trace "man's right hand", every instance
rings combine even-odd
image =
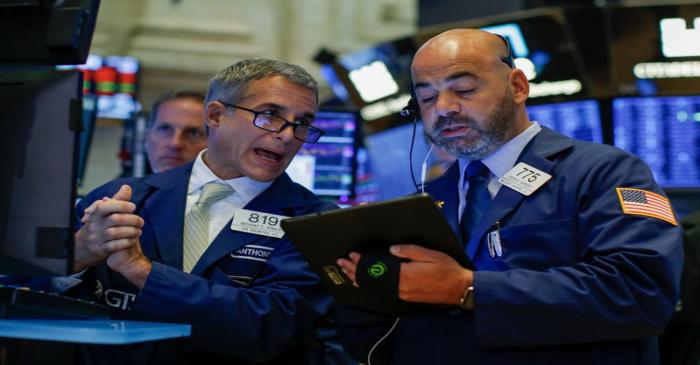
[[[78,272],[89,266],[100,264],[113,252],[131,247],[138,242],[138,238],[141,234],[144,223],[142,218],[133,213],[137,207],[130,202],[132,191],[128,185],[122,185],[118,192],[111,198],[106,197],[93,203],[86,209],[81,221],[83,225],[75,235],[74,272]]]

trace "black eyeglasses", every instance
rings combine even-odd
[[[325,132],[319,128],[308,125],[298,121],[295,122],[291,122],[279,116],[271,114],[266,111],[263,112],[250,109],[221,101],[218,101],[226,106],[239,109],[250,112],[254,114],[253,123],[258,128],[271,132],[281,132],[290,125],[293,129],[294,138],[305,142],[316,143]]]

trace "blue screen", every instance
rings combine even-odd
[[[528,106],[527,109],[530,119],[570,137],[575,139],[599,143],[603,143],[600,114],[598,102],[593,100],[578,101]]]
[[[613,100],[614,145],[638,156],[650,166],[656,179],[663,188],[700,187],[700,96],[677,96],[675,97],[652,97],[620,98]]]
[[[413,124],[406,124],[369,135],[365,139],[371,171],[376,181],[381,201],[417,192],[411,176],[409,161],[409,151],[411,143],[413,128]],[[418,121],[412,163],[417,184],[420,180],[421,164],[427,154],[429,148],[423,130],[422,123]]]
[[[305,143],[300,149],[287,171],[294,180],[305,186],[320,196],[337,197],[342,201],[353,194],[354,174],[356,154],[356,132],[359,127],[358,114],[354,112],[336,111],[319,111],[312,125],[321,129],[326,132],[317,143]]]

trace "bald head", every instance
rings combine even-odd
[[[525,103],[529,90],[527,79],[522,71],[514,68],[507,62],[509,53],[505,42],[498,36],[484,31],[471,29],[458,29],[442,33],[429,40],[415,54],[411,69],[417,104],[420,110],[426,133],[436,145],[441,147],[456,157],[472,160],[484,158],[507,141],[527,128],[530,123],[525,108]]]
[[[442,33],[432,38],[422,45],[416,53],[412,65],[412,71],[417,67],[425,68],[438,67],[445,67],[445,62],[466,62],[505,75],[509,73],[510,69],[502,60],[509,55],[507,46],[499,36],[488,32],[476,29],[454,29]]]

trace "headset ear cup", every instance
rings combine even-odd
[[[419,108],[418,103],[415,97],[415,96],[409,100],[408,105],[413,111],[414,113],[418,113],[419,112]]]
[[[501,57],[500,60],[504,63],[510,68],[515,68],[514,62],[514,58],[510,44],[507,39],[507,38],[499,34],[493,33],[495,35],[501,39],[505,45],[507,53],[505,57]]]

